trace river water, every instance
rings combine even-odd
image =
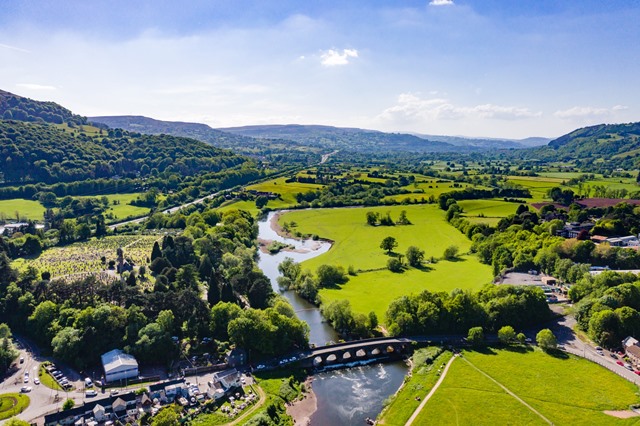
[[[311,417],[311,425],[325,426],[356,425],[365,424],[365,417],[376,418],[382,409],[384,400],[398,390],[407,372],[407,366],[402,362],[385,363],[323,372],[314,375],[312,387],[317,399],[317,410]],[[337,333],[324,321],[317,307],[303,299],[293,291],[281,291],[276,281],[279,274],[277,267],[288,256],[297,262],[301,262],[327,252],[332,247],[330,243],[310,240],[302,241],[280,237],[271,227],[271,220],[276,213],[271,211],[266,219],[259,222],[259,239],[279,241],[296,247],[296,252],[282,251],[275,255],[259,252],[258,265],[270,280],[275,291],[282,294],[291,303],[299,318],[309,324],[310,330],[309,342],[320,346],[338,339]]]

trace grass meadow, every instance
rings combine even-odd
[[[415,424],[428,425],[468,424],[485,425],[508,424],[547,424],[544,420],[468,363],[465,359],[508,389],[556,425],[584,425],[639,424],[638,418],[623,420],[604,414],[603,410],[626,410],[632,404],[640,402],[637,386],[594,363],[569,355],[562,358],[549,355],[537,349],[520,347],[511,349],[487,349],[481,352],[463,351],[463,358],[455,360],[442,384],[417,418]]]
[[[31,200],[21,199],[11,199],[7,200],[0,200],[0,218],[12,219],[16,220],[16,213],[17,211],[21,219],[26,219],[42,221],[44,220],[43,214],[44,216],[45,208],[39,202]]]
[[[280,224],[294,221],[297,225],[294,229],[303,233],[316,234],[321,237],[334,241],[334,245],[327,253],[304,262],[302,267],[314,270],[322,264],[340,265],[346,269],[350,266],[361,271],[355,276],[351,276],[347,283],[337,288],[322,289],[319,294],[324,302],[339,299],[348,299],[356,312],[368,313],[373,310],[383,323],[388,305],[394,298],[428,289],[434,291],[449,291],[455,288],[478,289],[492,280],[491,267],[479,263],[475,256],[466,255],[471,243],[464,235],[446,222],[443,211],[433,204],[404,206],[304,210],[286,213],[280,217]],[[421,269],[410,268],[402,273],[392,273],[385,267],[390,256],[378,246],[386,236],[393,236],[399,244],[394,253],[404,254],[409,246],[414,245],[425,251],[425,258],[441,258],[445,249],[452,245],[458,246],[461,255],[458,261],[447,261],[441,260],[434,264],[427,264]],[[366,212],[371,211],[383,214],[389,213],[396,220],[402,210],[406,210],[408,219],[414,224],[403,226],[370,226],[366,224]]]
[[[388,403],[378,417],[379,424],[394,426],[403,426],[421,402],[415,398],[424,398],[439,378],[438,371],[441,365],[445,364],[450,360],[452,353],[448,351],[444,352],[439,356],[430,364],[425,364],[425,359],[428,354],[433,353],[434,347],[419,349],[413,353],[411,375],[407,376],[402,386],[395,395],[389,398]]]
[[[257,184],[247,186],[246,190],[254,190],[264,192],[271,192],[280,194],[282,199],[269,200],[267,207],[273,209],[285,209],[294,206],[297,202],[295,197],[297,193],[303,193],[319,189],[323,187],[323,185],[293,182],[285,183],[286,177],[282,177]],[[259,209],[256,208],[255,201],[232,201],[221,206],[219,209],[222,212],[235,209],[244,210],[248,211],[255,216],[259,213]]]
[[[113,216],[113,220],[122,220],[129,217],[143,216],[149,214],[150,210],[149,208],[130,205],[129,203],[137,198],[137,197],[143,193],[126,193],[122,194],[111,194],[103,195],[109,200],[109,206],[105,213]],[[92,196],[90,198],[100,198],[103,196]],[[76,198],[86,198],[84,197],[73,197]],[[115,200],[118,204],[114,204]]]

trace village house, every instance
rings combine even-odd
[[[626,338],[622,342],[625,354],[630,360],[633,365],[637,367],[640,366],[640,342],[636,339],[630,336]]]

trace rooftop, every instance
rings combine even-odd
[[[120,366],[137,367],[138,364],[134,356],[127,354],[122,351],[118,349],[115,349],[102,355],[102,363],[104,367],[105,371],[113,370]]]

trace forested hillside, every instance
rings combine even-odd
[[[19,96],[6,91],[0,90],[0,117],[6,120],[15,120],[33,122],[43,122],[59,124],[66,123],[70,123],[78,125],[87,123],[87,118],[74,114],[69,110],[53,102],[42,102]]]
[[[205,172],[214,172],[240,164],[247,160],[228,151],[218,149],[201,142],[190,139],[165,135],[155,136],[124,132],[119,130],[102,130],[95,135],[79,132],[71,133],[52,125],[0,120],[0,170],[4,175],[5,182],[42,182],[46,183],[63,182],[118,176],[129,177],[152,175],[166,171],[170,171],[185,176]]]
[[[548,151],[548,155],[553,155],[560,159],[609,158],[617,155],[621,156],[632,155],[640,148],[640,122],[621,124],[602,124],[578,129],[550,142],[548,146],[555,151]]]

